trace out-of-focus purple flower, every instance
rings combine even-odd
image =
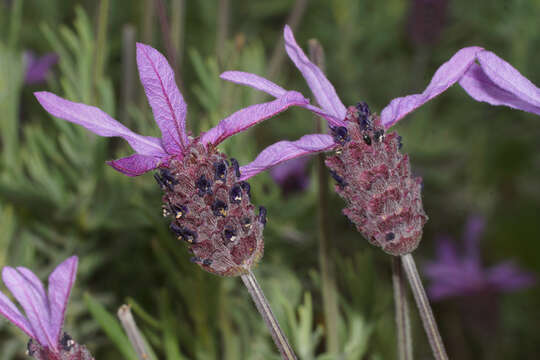
[[[40,360],[53,359],[91,359],[87,349],[76,344],[67,334],[61,336],[65,313],[70,293],[76,278],[78,260],[77,256],[72,256],[57,266],[48,279],[48,291],[46,292],[42,283],[32,271],[23,267],[4,267],[2,271],[2,278],[6,286],[17,300],[24,311],[24,315],[8,297],[0,292],[0,313],[31,338],[28,347],[28,354]],[[71,357],[66,353],[77,354],[84,357]]]
[[[270,175],[275,182],[279,184],[284,195],[305,190],[309,185],[310,179],[307,173],[307,166],[309,159],[306,157],[299,157],[280,164],[270,169]]]
[[[524,271],[510,261],[505,262],[489,267],[484,267],[481,261],[479,241],[483,234],[485,226],[484,218],[477,216],[471,216],[467,223],[463,238],[463,252],[459,252],[453,239],[448,236],[442,236],[437,240],[436,249],[436,259],[424,265],[424,272],[430,281],[428,293],[432,300],[438,301],[450,298],[464,297],[503,292],[512,292],[532,286],[535,282],[535,277],[529,272]]]
[[[254,105],[240,110],[222,120],[218,125],[194,139],[186,132],[185,120],[187,112],[187,106],[176,84],[174,72],[163,55],[150,46],[137,43],[137,62],[141,81],[143,85],[156,122],[161,130],[162,138],[149,137],[136,134],[98,108],[80,103],[71,102],[48,92],[36,92],[35,96],[43,107],[52,115],[80,125],[101,136],[110,137],[116,136],[121,137],[129,143],[136,153],[128,157],[108,162],[115,169],[129,176],[136,176],[160,167],[166,167],[170,160],[174,158],[181,160],[184,156],[186,149],[194,143],[211,144],[215,146],[227,138],[275,115],[293,105],[301,106],[309,102],[297,91],[285,91],[273,101]]]
[[[445,91],[456,82],[475,100],[493,105],[502,105],[540,115],[540,89],[533,84],[508,63],[493,53],[480,47],[467,47],[460,50],[437,70],[424,92],[393,99],[380,113],[380,124],[387,130],[411,112]],[[299,105],[327,119],[330,128],[346,127],[347,109],[340,100],[333,86],[319,68],[311,62],[297,43],[290,28],[286,26],[284,31],[285,47],[290,58],[303,75],[319,106],[308,104]],[[289,159],[321,151],[328,151],[340,145],[330,135],[314,134],[305,136],[296,141],[281,141],[264,149],[253,162],[242,167],[243,178],[245,179]],[[223,79],[240,84],[247,85],[276,97],[282,96],[286,90],[274,83],[257,75],[238,71],[228,71],[220,75]]]
[[[413,42],[419,45],[427,44],[428,45],[433,44],[437,42],[444,27],[446,20],[446,16],[449,0],[409,0],[410,6],[408,20],[408,32],[409,36]]]
[[[58,61],[58,55],[55,53],[48,53],[42,56],[38,57],[31,51],[26,51],[24,54],[24,59],[26,66],[26,71],[24,83],[29,84],[36,84],[41,83],[45,81],[50,71],[51,67],[55,65]]]

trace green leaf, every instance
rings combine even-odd
[[[114,316],[112,315],[88,293],[85,293],[84,298],[87,307],[94,319],[98,322],[102,329],[116,346],[125,359],[130,360],[139,360],[137,355],[132,347],[128,338],[125,334],[121,326]]]

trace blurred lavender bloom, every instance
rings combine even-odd
[[[58,55],[55,53],[48,53],[42,56],[38,57],[31,51],[27,51],[23,54],[26,67],[26,71],[24,83],[29,84],[36,84],[44,82],[46,79],[52,66],[54,66],[58,61]]]
[[[535,282],[535,277],[529,272],[524,271],[510,261],[504,262],[488,268],[483,266],[480,257],[479,241],[484,232],[485,220],[478,216],[471,216],[467,223],[463,238],[464,252],[460,255],[453,239],[447,236],[442,236],[437,240],[436,259],[424,266],[424,272],[429,279],[431,284],[428,288],[428,294],[432,300],[437,301],[452,298],[474,296],[484,294],[516,291],[532,286]]]
[[[309,159],[305,157],[301,157],[290,160],[273,167],[269,172],[273,180],[280,185],[283,195],[286,195],[291,193],[300,192],[306,189],[309,185],[310,179],[307,173],[307,166]]]
[[[445,24],[449,0],[410,0],[410,7],[408,21],[408,35],[415,44],[420,45],[428,45],[436,43],[439,39]]]
[[[24,311],[24,316],[7,296],[0,292],[0,314],[6,318],[31,338],[28,344],[28,354],[39,360],[54,360],[59,359],[72,360],[79,359],[83,360],[93,359],[84,346],[79,346],[65,333],[61,336],[68,299],[76,277],[78,262],[77,256],[72,256],[57,266],[48,279],[48,293],[38,277],[29,269],[22,267],[4,267],[2,271],[2,278],[6,286],[17,300]]]

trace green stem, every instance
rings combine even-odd
[[[394,294],[395,312],[395,318],[397,331],[398,355],[399,360],[412,360],[413,358],[412,336],[411,331],[407,296],[406,295],[406,285],[400,258],[392,256],[392,275]]]
[[[103,69],[106,57],[106,40],[108,19],[109,9],[109,0],[101,0],[100,2],[97,23],[97,30],[96,51],[94,61],[94,84],[98,84],[102,77],[103,73]]]
[[[253,273],[249,270],[247,274],[241,276],[242,280],[247,288],[257,308],[266,324],[277,347],[283,360],[295,360],[297,359],[288,341],[272,311],[264,294]]]
[[[415,264],[414,259],[411,254],[401,255],[402,264],[409,281],[422,321],[425,330],[434,356],[436,360],[447,360],[448,358],[430,305]]]
[[[319,250],[319,263],[321,275],[321,282],[323,302],[323,306],[326,328],[326,340],[327,352],[331,354],[335,354],[339,353],[338,321],[339,311],[337,297],[336,285],[328,247],[329,233],[327,219],[329,218],[328,211],[328,172],[324,163],[325,155],[321,153],[317,157],[317,175],[319,192],[318,197],[318,228]],[[312,39],[308,42],[310,58],[318,67],[324,71],[324,51],[318,40]],[[316,133],[324,133],[325,129],[322,125],[320,117],[316,117]]]

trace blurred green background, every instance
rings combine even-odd
[[[62,260],[73,253],[80,256],[78,277],[68,310],[65,329],[80,343],[86,344],[97,359],[136,359],[114,316],[121,303],[131,304],[136,319],[158,359],[277,359],[273,343],[239,279],[214,277],[190,263],[186,248],[169,234],[167,220],[161,217],[160,191],[151,174],[129,179],[103,163],[132,152],[124,141],[96,137],[84,129],[48,116],[31,93],[43,89],[75,101],[96,105],[138,133],[158,136],[135,66],[135,40],[149,44],[165,54],[175,69],[178,83],[189,107],[187,122],[195,135],[215,125],[221,118],[245,106],[267,99],[260,93],[219,80],[220,72],[234,69],[253,72],[311,97],[303,78],[286,57],[282,47],[282,28],[288,21],[295,29],[296,40],[306,50],[308,38],[317,38],[325,49],[327,74],[346,106],[363,100],[378,112],[393,98],[422,91],[437,67],[462,47],[476,45],[490,49],[509,62],[534,83],[540,85],[540,1],[401,0],[373,1],[343,0],[206,1],[162,0],[127,1],[1,0],[0,9],[0,265],[24,265],[44,277]],[[538,116],[475,102],[457,85],[401,122],[395,129],[401,134],[414,172],[424,178],[424,206],[429,218],[416,258],[419,264],[434,258],[435,237],[447,233],[459,239],[468,216],[478,213],[486,218],[487,230],[482,242],[482,260],[487,266],[511,259],[530,272],[540,273],[540,125]],[[266,172],[251,180],[254,203],[268,208],[269,220],[265,233],[266,254],[255,272],[300,359],[396,359],[390,258],[367,243],[341,213],[342,200],[331,190],[325,221],[330,230],[329,249],[324,255],[335,269],[339,308],[338,327],[339,355],[329,353],[322,300],[317,233],[317,199],[316,165],[312,159],[307,170],[312,179],[305,191],[284,193]],[[537,286],[517,293],[489,295],[497,298],[498,307],[490,317],[497,324],[486,332],[480,324],[467,321],[468,297],[433,304],[451,359],[537,359],[540,341],[540,292]],[[220,148],[246,165],[262,148],[280,139],[294,139],[315,129],[314,117],[305,110],[293,109],[227,141]],[[0,321],[0,359],[24,359],[26,337],[6,321]],[[60,57],[42,84],[25,82],[29,50],[39,56],[53,51]],[[415,308],[411,308],[416,359],[430,358],[430,351]]]

